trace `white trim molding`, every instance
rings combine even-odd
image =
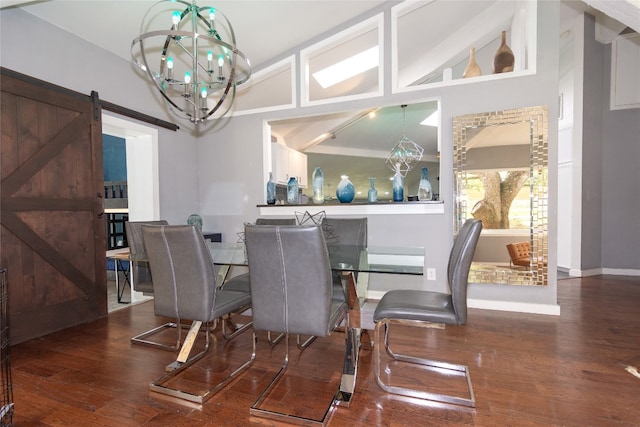
[[[338,215],[399,215],[412,214],[416,215],[427,214],[444,214],[444,202],[409,202],[407,203],[390,203],[368,204],[319,205],[289,205],[259,206],[260,216],[293,216],[298,212],[308,212],[313,215],[323,211],[329,216]]]
[[[560,316],[560,306],[557,304],[546,304],[524,303],[508,301],[479,300],[469,298],[468,301],[468,307],[471,308],[491,310],[536,314]]]
[[[631,276],[640,276],[640,270],[636,269],[627,269],[605,268],[596,268],[592,269],[584,270],[572,269],[568,272],[571,277],[585,277],[601,275]]]

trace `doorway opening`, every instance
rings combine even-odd
[[[158,134],[157,129],[129,120],[102,112],[103,134],[125,140],[125,152],[126,164],[123,168],[126,172],[125,185],[113,189],[126,195],[126,200],[116,202],[127,206],[120,206],[112,208],[104,213],[115,213],[114,218],[119,218],[121,224],[114,227],[113,243],[117,246],[119,241],[117,234],[124,231],[124,220],[138,221],[155,220],[159,219]],[[122,296],[118,299],[115,277],[115,261],[107,271],[108,312],[110,312],[151,299],[152,297],[133,291],[124,274],[119,272],[118,281]],[[120,250],[124,248],[125,239],[123,237],[121,246],[115,250]],[[121,266],[128,269],[128,263]],[[105,242],[108,248],[110,242]]]

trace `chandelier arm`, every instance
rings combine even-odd
[[[203,119],[205,119],[209,117],[217,111],[224,102],[231,88],[232,91],[232,96],[231,101],[228,105],[226,109],[222,114],[223,117],[231,108],[235,99],[236,90],[236,86],[233,82],[233,71],[232,71],[225,89],[223,93],[218,101],[214,107],[205,115]]]
[[[203,6],[198,8],[200,9],[198,10],[208,9],[206,8],[212,9],[216,12],[216,17],[217,19],[219,14],[222,18],[226,24],[226,28],[228,29],[230,38],[234,46],[236,44],[235,35],[233,28],[230,22],[224,13],[217,9],[213,7],[209,6]]]
[[[246,76],[240,80],[236,80],[236,84],[239,85],[245,82],[250,78],[251,70],[251,65],[245,54],[233,46],[228,43],[218,39],[217,38],[204,35],[200,35],[199,38],[205,39],[228,49],[233,55],[233,62],[235,65],[235,56],[242,58],[246,63],[248,70],[249,70]],[[157,36],[168,36],[166,37],[176,39],[177,36],[188,38],[193,35],[190,32],[178,30],[157,30],[142,34],[135,39],[132,44],[132,49],[138,40],[140,42],[146,39]],[[186,54],[192,55],[181,43],[176,42],[176,45],[181,47]],[[145,56],[142,48],[141,50],[143,57]],[[149,69],[148,64],[146,64],[148,70]]]
[[[158,83],[156,78],[153,75],[150,67],[149,67],[143,47],[144,47],[144,39],[139,37],[140,38],[134,39],[134,44],[138,39],[140,44],[141,50],[142,59],[145,67],[145,70],[148,75],[158,90],[168,103],[176,108],[180,111],[184,111],[169,97]]]
[[[182,30],[155,30],[140,35],[132,42],[132,46],[136,44],[134,42],[156,36],[165,36],[169,38],[177,39],[178,37],[185,38],[192,38],[193,34],[194,33]],[[233,45],[217,38],[207,35],[199,34],[198,38],[210,41],[225,48],[230,52],[244,59],[249,65],[249,61],[246,56],[246,55]]]
[[[160,65],[159,72],[162,76],[164,73],[164,67],[166,63],[165,57],[166,58],[167,58],[167,54],[171,41],[172,40],[173,40],[177,43],[172,37],[168,36],[164,44],[161,55],[161,60]]]
[[[157,83],[157,79],[153,75],[150,67],[149,67],[143,47],[144,45],[144,40],[140,38],[134,39],[134,43],[139,39],[140,46],[141,50],[142,58],[146,72],[158,90],[165,99],[165,100],[176,108],[180,109],[166,93],[162,90],[161,86]]]
[[[222,41],[222,37],[220,36],[218,32],[211,24],[209,20],[204,17],[200,14],[200,10],[201,10],[207,7],[200,7],[197,13],[197,18],[199,19],[207,26],[210,36],[215,36],[218,40]],[[234,44],[235,44],[235,40],[232,40]]]

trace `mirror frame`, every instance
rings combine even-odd
[[[454,212],[454,235],[457,236],[467,215],[467,207],[463,197],[467,178],[466,162],[467,154],[467,133],[475,128],[529,122],[531,132],[530,161],[530,203],[531,209],[530,238],[531,253],[529,270],[517,270],[487,264],[473,263],[469,275],[469,283],[482,283],[543,286],[548,284],[548,268],[547,264],[548,240],[547,232],[548,218],[548,106],[536,106],[523,108],[458,116],[453,118],[453,164],[455,197]],[[535,260],[546,260],[539,263]]]

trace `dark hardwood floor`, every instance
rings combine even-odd
[[[398,331],[397,348],[435,358],[469,365],[477,402],[475,410],[389,395],[381,391],[372,378],[372,351],[363,349],[354,402],[350,408],[337,408],[329,426],[640,426],[640,380],[624,370],[627,365],[640,366],[640,278],[603,276],[590,278],[561,280],[558,284],[561,315],[557,317],[470,309],[467,325],[439,330]],[[153,316],[153,304],[148,302],[112,313],[106,318],[14,346],[10,350],[15,407],[14,426],[214,426],[280,425],[270,421],[249,417],[249,408],[279,367],[285,350],[282,343],[272,349],[263,339],[259,339],[257,360],[238,380],[200,407],[150,392],[148,384],[162,373],[176,354],[130,343],[129,337],[164,321]],[[294,348],[289,373],[281,387],[274,390],[275,399],[267,404],[314,416],[320,404],[330,398],[339,380],[344,334],[336,333],[325,339],[320,339],[301,354]],[[232,342],[225,342],[216,330],[216,345],[211,355],[186,372],[179,383],[197,390],[206,382],[214,383],[230,364],[237,366],[250,355],[251,332]],[[422,374],[407,374],[419,379]]]

